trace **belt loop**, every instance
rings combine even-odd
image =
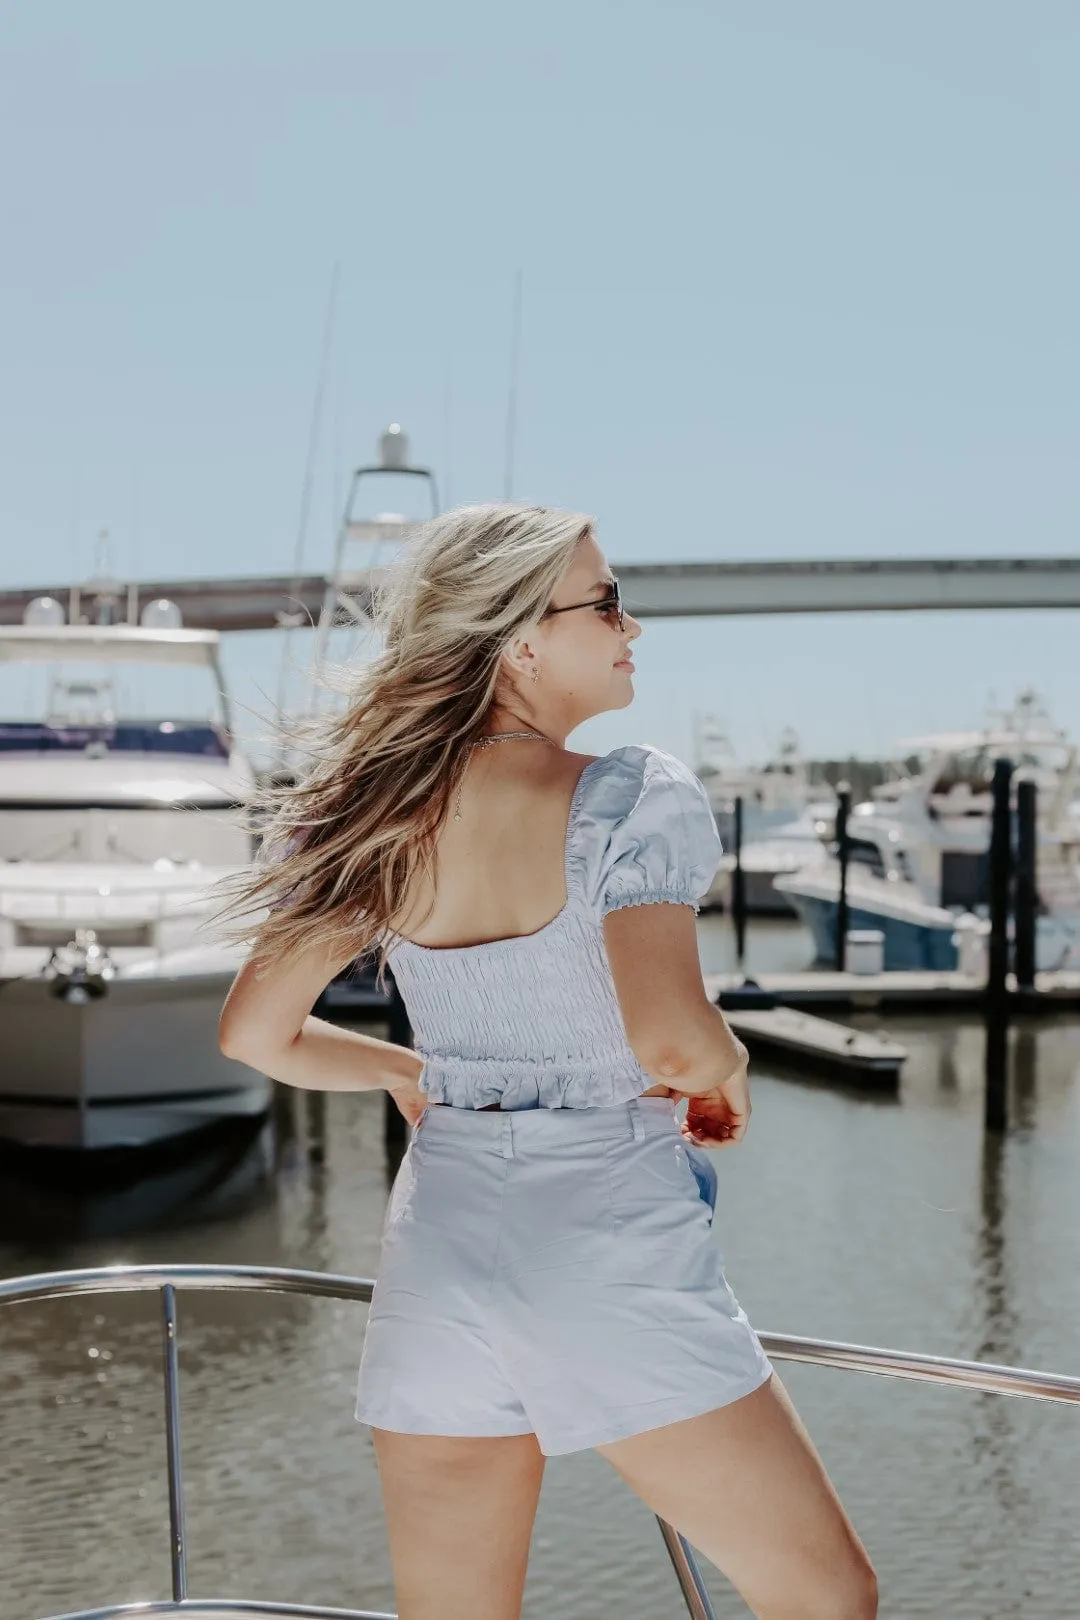
[[[512,1123],[512,1112],[508,1111],[503,1114],[501,1137],[501,1151],[504,1158],[510,1159],[514,1157]]]
[[[637,1099],[630,1099],[632,1133],[635,1140],[645,1140],[645,1127],[641,1109],[638,1105]]]

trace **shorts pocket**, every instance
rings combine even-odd
[[[707,1225],[711,1220],[711,1207],[704,1197],[681,1134],[676,1127],[670,1134],[649,1134],[644,1139],[610,1145],[608,1158],[612,1200],[617,1229],[646,1226],[655,1230],[684,1228],[688,1221],[701,1220]]]

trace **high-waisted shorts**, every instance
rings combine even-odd
[[[726,1281],[709,1207],[691,1163],[671,1098],[652,1096],[611,1107],[483,1111],[431,1104],[418,1122],[395,1179],[384,1218],[380,1260],[359,1368],[355,1417],[397,1432],[449,1436],[508,1436],[534,1432],[545,1456],[588,1448],[706,1412],[748,1394],[770,1377],[772,1365]]]

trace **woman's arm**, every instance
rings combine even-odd
[[[749,1052],[729,1027],[721,1009],[709,1000],[702,974],[694,913],[688,905],[657,903],[627,906],[609,913],[604,922],[605,945],[628,1040],[646,1074],[662,1078],[662,1088],[677,1099],[688,1097],[687,1113],[681,1123],[682,1135],[704,1147],[722,1147],[739,1143],[745,1135],[751,1111],[747,1073]]]
[[[417,1083],[423,1062],[411,1049],[333,1025],[310,1014],[310,1009],[329,982],[351,961],[354,953],[331,952],[324,944],[295,952],[287,961],[276,963],[257,976],[249,961],[241,967],[226,997],[219,1022],[219,1047],[224,1054],[288,1085],[325,1091],[386,1089],[397,1094],[403,1113],[412,1114],[402,1103],[414,1094],[423,1106]]]

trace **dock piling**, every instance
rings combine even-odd
[[[987,981],[985,991],[985,1126],[987,1130],[1001,1132],[1007,1128],[1007,1060],[1009,1009],[1008,975],[1009,959],[1008,926],[1012,869],[1011,793],[1013,768],[1010,760],[1001,758],[994,762],[992,819],[989,858],[990,933]]]
[[[835,965],[837,971],[844,972],[846,968],[846,952],[849,914],[847,896],[847,883],[850,848],[848,825],[851,806],[851,787],[845,780],[837,784],[837,807],[835,827],[836,849],[839,868],[839,888],[836,924]]]
[[[1016,827],[1016,855],[1014,905],[1015,913],[1014,963],[1017,991],[1032,992],[1035,987],[1036,955],[1037,880],[1037,783],[1030,779],[1022,779],[1017,782]]]
[[[734,865],[731,875],[731,908],[735,935],[736,957],[740,967],[744,963],[747,908],[745,874],[742,863],[743,825],[743,798],[739,794],[734,801],[733,835],[734,839]]]

